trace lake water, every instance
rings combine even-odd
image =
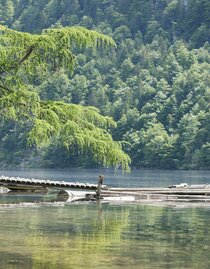
[[[49,197],[44,198],[37,195],[36,203],[33,196],[20,194],[11,199],[11,195],[0,196],[0,269],[100,269],[116,269],[120,268],[133,269],[149,269],[156,268],[160,269],[201,268],[210,268],[210,204],[206,203],[201,204],[191,203],[158,204],[106,203],[89,202],[81,203],[49,202]],[[111,170],[44,170],[15,170],[13,171],[0,171],[0,175],[17,176],[31,178],[50,179],[96,183],[98,174],[103,173],[105,177],[105,184],[109,185],[126,187],[155,186],[165,186],[185,182],[189,184],[196,183],[210,183],[210,171],[166,171],[136,170],[129,174],[122,175]]]

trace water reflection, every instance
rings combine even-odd
[[[98,268],[110,268],[114,269],[123,268],[135,269],[140,268],[148,269],[155,268],[210,268],[209,256],[210,236],[210,209],[192,208],[176,209],[169,207],[142,205],[114,205],[90,203],[88,204],[66,204],[61,207],[49,206],[42,206],[38,208],[31,208],[1,209],[0,236],[1,243],[0,250],[1,269],[20,269],[41,269]]]
[[[156,268],[160,269],[201,268],[210,268],[209,252],[210,244],[210,205],[206,203],[174,203],[155,203],[147,202],[147,204],[108,204],[92,202],[68,204],[64,202],[58,202],[56,197],[52,195],[40,195],[22,194],[14,195],[10,193],[0,196],[0,269],[81,269],[85,268],[98,269],[124,269],[149,269]],[[183,182],[201,184],[210,182],[210,172],[166,171],[155,171],[145,170],[134,171],[128,175],[114,172],[110,170],[75,171],[29,170],[14,171],[1,171],[0,174],[29,177],[96,183],[98,174],[105,174],[105,183],[109,185],[126,187],[153,186],[165,186]]]
[[[99,174],[104,174],[105,178],[104,184],[110,185],[118,187],[130,187],[153,186],[158,186],[165,187],[169,185],[183,183],[181,182],[186,182],[189,184],[204,184],[210,182],[210,175],[209,171],[193,171],[153,170],[142,169],[140,170],[133,170],[128,174],[122,174],[121,170],[116,171],[109,169],[73,169],[69,170],[47,169],[20,169],[18,170],[0,170],[0,175],[30,178],[47,179],[74,182],[78,181],[82,182],[97,183]]]

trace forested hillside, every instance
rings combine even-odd
[[[103,115],[112,116],[117,123],[118,128],[111,130],[115,140],[125,140],[124,149],[131,157],[133,167],[169,168],[171,169],[210,168],[210,16],[210,0],[105,0],[101,1],[97,0],[0,0],[0,23],[17,30],[35,33],[40,33],[44,28],[78,25],[93,29],[110,36],[116,41],[117,48],[110,52],[86,50],[85,53],[77,48],[77,67],[74,73],[65,74],[62,69],[55,73],[49,72],[44,81],[33,80],[33,87],[40,95],[43,100],[54,100],[77,104],[94,106],[99,108]],[[75,151],[74,157],[68,155],[60,142],[55,140],[47,148],[38,150],[27,146],[25,130],[21,128],[16,128],[14,121],[7,124],[2,124],[0,135],[1,139],[0,159],[4,165],[39,165],[51,167],[58,166],[62,167],[71,165],[82,166],[90,166],[96,164],[87,156],[79,157]]]

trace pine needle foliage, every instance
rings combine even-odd
[[[102,116],[97,108],[65,103],[60,101],[44,101],[40,99],[39,94],[30,86],[30,81],[44,76],[46,71],[51,71],[55,72],[62,68],[73,71],[76,61],[76,57],[72,52],[72,46],[76,46],[80,48],[89,47],[96,49],[100,47],[105,48],[114,47],[115,43],[111,38],[91,30],[80,27],[69,27],[54,29],[46,29],[40,35],[20,32],[5,27],[0,25],[0,115],[1,119],[16,121],[19,124],[23,123],[28,125],[29,130],[27,134],[29,146],[35,145],[39,147],[48,145],[53,137],[60,140],[70,153],[91,153],[94,159],[105,166],[111,166],[120,167],[124,170],[129,170],[130,158],[123,152],[121,143],[113,140],[108,131],[116,125],[112,118]]]

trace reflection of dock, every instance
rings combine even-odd
[[[58,181],[46,180],[32,179],[28,179],[17,177],[12,177],[0,176],[0,187],[8,188],[13,191],[19,191],[46,192],[51,193],[56,192],[59,200],[71,202],[76,201],[87,201],[98,200],[98,199],[106,201],[117,201],[136,202],[151,201],[158,202],[162,201],[183,202],[210,202],[210,185],[206,184],[201,185],[189,185],[185,183],[178,185],[173,185],[168,187],[158,188],[149,187],[147,188],[121,188],[107,187],[106,185],[102,185],[101,188],[100,196],[97,195],[97,191],[98,185],[96,184],[74,182]]]

